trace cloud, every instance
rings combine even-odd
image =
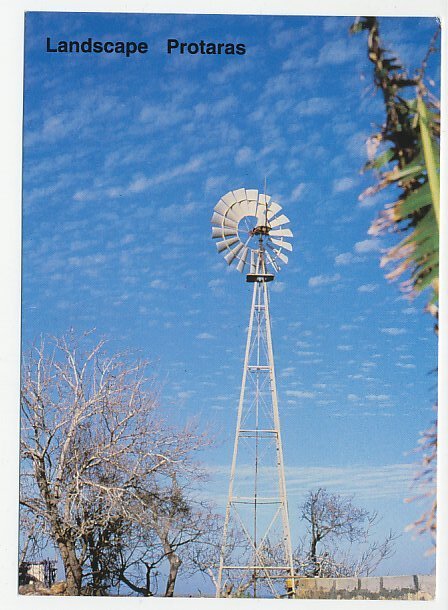
[[[296,111],[302,116],[307,116],[320,115],[331,112],[335,106],[335,102],[333,99],[320,97],[314,97],[302,101],[298,103],[296,107]]]
[[[362,52],[353,42],[342,39],[338,39],[336,40],[331,40],[322,46],[319,53],[317,64],[321,66],[324,65],[338,65],[362,58]]]
[[[369,394],[365,396],[366,399],[372,401],[386,401],[390,399],[390,396],[385,394]]]
[[[152,281],[149,284],[151,288],[156,289],[162,290],[168,288],[168,283],[160,279],[156,279]]]
[[[119,187],[112,187],[106,190],[106,194],[112,198],[116,198],[130,194],[141,193],[152,187],[198,171],[202,169],[206,160],[206,155],[197,155],[186,162],[172,167],[172,168],[151,176],[138,175],[133,178],[127,186]]]
[[[317,287],[332,284],[338,282],[341,278],[340,274],[337,273],[332,275],[324,275],[326,274],[310,277],[307,284],[311,287]]]
[[[292,191],[290,196],[290,200],[293,201],[298,201],[301,197],[305,189],[306,185],[306,184],[302,182],[297,185]]]
[[[334,493],[350,496],[356,495],[357,499],[366,500],[382,498],[401,499],[407,495],[415,473],[415,464],[409,463],[402,464],[341,466],[295,466],[289,465],[285,467],[289,504],[297,504],[303,501],[304,495],[311,489],[322,487]],[[228,477],[228,464],[209,466],[208,470],[214,481],[219,477],[226,481]],[[220,490],[226,489],[221,480],[215,496],[214,490],[210,492],[223,507],[228,496]],[[242,463],[238,470],[239,475],[249,477],[253,475],[253,465]],[[263,475],[268,475],[274,486],[276,479],[276,469],[262,467]]]
[[[335,257],[335,265],[339,266],[348,265],[354,263],[362,262],[364,260],[362,257],[356,256],[350,252],[347,252],[339,254]]]
[[[288,377],[292,376],[295,372],[295,367],[285,367],[281,372],[281,377]]]
[[[389,327],[385,328],[381,328],[380,331],[385,334],[391,335],[392,336],[396,336],[401,335],[406,333],[406,330],[403,328],[392,327]]]
[[[334,179],[332,189],[334,194],[344,192],[350,190],[355,184],[355,180],[351,178],[347,177],[343,177],[345,178]]]
[[[209,333],[205,332],[201,333],[200,332],[197,336],[196,334],[196,338],[202,340],[212,340],[216,338],[215,336]]]
[[[360,292],[366,292],[370,293],[375,291],[378,287],[378,284],[365,284],[360,286],[359,286],[357,290]]]
[[[292,390],[286,390],[286,395],[291,397],[298,398],[310,398],[310,399],[315,397],[315,393],[313,392],[308,391]]]
[[[377,252],[381,251],[382,245],[379,239],[368,239],[356,243],[354,247],[355,251],[359,253]]]
[[[205,190],[207,193],[221,187],[226,182],[227,178],[226,176],[214,176],[207,178],[207,179],[205,183]]]
[[[241,166],[246,164],[252,161],[253,157],[253,151],[250,147],[246,146],[244,146],[239,150],[235,156],[235,161],[237,165]]]
[[[284,282],[279,281],[275,281],[277,282],[272,283],[270,290],[275,293],[280,293],[284,291],[286,286]]]
[[[208,286],[211,290],[214,295],[217,296],[222,296],[224,293],[224,280],[222,279],[213,279],[208,282]]]

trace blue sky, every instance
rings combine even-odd
[[[388,284],[379,266],[380,252],[396,238],[371,239],[366,230],[391,193],[358,202],[358,196],[375,178],[359,172],[366,159],[365,141],[384,120],[382,97],[374,91],[364,35],[348,36],[349,17],[273,17],[28,13],[26,26],[23,222],[23,340],[26,345],[41,333],[59,334],[72,327],[79,331],[93,328],[110,338],[109,349],[133,348],[152,360],[163,387],[163,409],[178,422],[198,415],[217,440],[217,446],[202,456],[213,477],[203,493],[225,503],[251,289],[240,274],[226,266],[210,238],[210,219],[214,205],[225,192],[242,187],[262,189],[266,175],[268,192],[284,207],[295,235],[290,261],[271,286],[271,310],[288,492],[293,538],[302,532],[296,509],[308,490],[320,486],[355,497],[359,503],[384,515],[377,536],[391,527],[400,532],[422,512],[422,506],[402,503],[410,495],[418,434],[434,419],[436,347],[432,318],[423,312],[425,297],[409,302],[395,285]],[[412,71],[419,66],[437,25],[434,19],[384,18],[379,22],[384,41]],[[54,39],[149,40],[150,53],[138,56],[46,54],[46,36]],[[384,573],[424,573],[432,570],[434,559],[422,557],[430,541],[404,533],[397,543],[397,554],[380,570]],[[245,42],[246,56],[166,55],[166,40],[173,37],[183,41]],[[438,57],[432,57],[427,71],[438,93]]]

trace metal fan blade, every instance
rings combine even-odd
[[[272,237],[271,241],[274,245],[278,246],[287,250],[291,251],[294,249],[293,248],[292,244],[284,240],[280,240],[273,238]]]
[[[212,227],[212,238],[223,238],[228,236],[232,236],[236,235],[236,229],[232,228],[220,227]]]
[[[256,273],[256,264],[255,253],[252,249],[251,251],[250,270],[251,275]]]
[[[280,268],[268,252],[266,252],[266,256],[268,260],[268,261],[274,269],[275,271],[279,271],[280,269]]]
[[[211,218],[211,223],[216,225],[220,225],[221,226],[224,219],[224,217],[215,212],[214,212]]]
[[[247,216],[255,216],[256,201],[249,201],[245,200],[240,202],[233,207],[232,210],[239,220]]]
[[[240,243],[233,249],[228,252],[224,257],[224,258],[229,266],[237,256],[237,255],[241,250],[244,246],[244,244]]]
[[[268,241],[267,245],[275,254],[280,260],[286,264],[287,264],[289,259],[288,258],[286,255],[281,252],[281,250],[274,248]]]
[[[237,214],[233,211],[233,208],[229,208],[226,213],[225,218],[227,218],[237,223],[238,223],[240,219]]]
[[[271,201],[268,206],[268,218],[272,218],[274,216],[279,212],[283,209],[282,208],[277,202]]]
[[[227,248],[240,241],[238,237],[234,237],[217,243],[216,245],[218,252],[221,252]]]
[[[271,230],[269,233],[270,236],[279,237],[293,237],[293,232],[289,229],[278,229],[274,230]]]
[[[267,195],[260,193],[258,199],[258,201],[259,203],[265,205],[270,203],[271,197],[268,195]]]
[[[277,227],[277,226],[286,224],[290,222],[288,218],[283,214],[279,216],[270,221],[270,226],[273,227]]]
[[[234,198],[235,196],[236,201],[240,202],[246,200],[247,198],[246,194],[246,190],[243,188],[241,188],[239,189],[233,191]]]
[[[240,259],[237,266],[237,270],[241,273],[243,272],[249,250],[249,249],[246,245],[240,257]]]
[[[215,212],[212,216],[211,221],[212,224],[219,226],[224,226],[237,229],[238,224],[236,221],[226,218],[221,215],[220,215]]]
[[[256,212],[257,222],[257,226],[266,226],[266,209],[265,205],[263,205],[259,204],[257,209]]]
[[[220,198],[224,201],[224,203],[228,204],[229,207],[231,205],[237,202],[234,196],[232,191],[229,191],[227,194]]]
[[[248,200],[257,202],[258,200],[258,190],[254,189],[246,189],[246,193],[247,197]]]
[[[226,213],[230,206],[223,201],[221,199],[215,206],[214,210],[220,214],[224,216]]]
[[[281,250],[274,249],[274,251],[276,255],[283,263],[287,264],[289,259],[288,260],[288,256],[287,256],[280,251]]]

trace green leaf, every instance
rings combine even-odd
[[[422,278],[415,278],[415,282],[414,286],[416,290],[420,292],[431,285],[432,281],[438,278],[439,272],[438,266],[436,266],[428,273]]]
[[[437,222],[437,227],[440,227],[440,187],[438,171],[439,164],[433,147],[432,140],[431,125],[426,106],[420,95],[417,99],[417,106],[419,117],[419,124],[422,142],[423,152],[428,175],[428,179],[431,192],[432,202],[434,210],[434,214]]]
[[[428,205],[431,205],[431,194],[428,182],[426,182],[423,186],[413,191],[402,200],[400,202],[397,206],[397,212],[399,212],[402,218],[404,218],[418,211],[422,208]]]
[[[379,156],[365,164],[365,170],[374,169],[379,169],[385,165],[391,160],[394,155],[394,149],[388,149],[379,155]]]
[[[414,161],[404,167],[400,169],[397,167],[392,171],[388,177],[389,181],[397,181],[402,179],[406,177],[409,178],[415,177],[424,172],[425,168],[420,159],[419,161]]]

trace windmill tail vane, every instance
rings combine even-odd
[[[279,413],[271,330],[268,286],[282,265],[288,262],[287,252],[292,251],[291,230],[285,227],[289,222],[280,205],[258,190],[241,188],[227,193],[216,204],[211,221],[213,238],[219,240],[215,245],[229,266],[236,263],[236,269],[242,273],[246,270],[246,280],[254,284],[253,289],[233,452],[216,588],[216,597],[229,596],[231,591],[252,592],[253,597],[293,597],[295,586]]]

